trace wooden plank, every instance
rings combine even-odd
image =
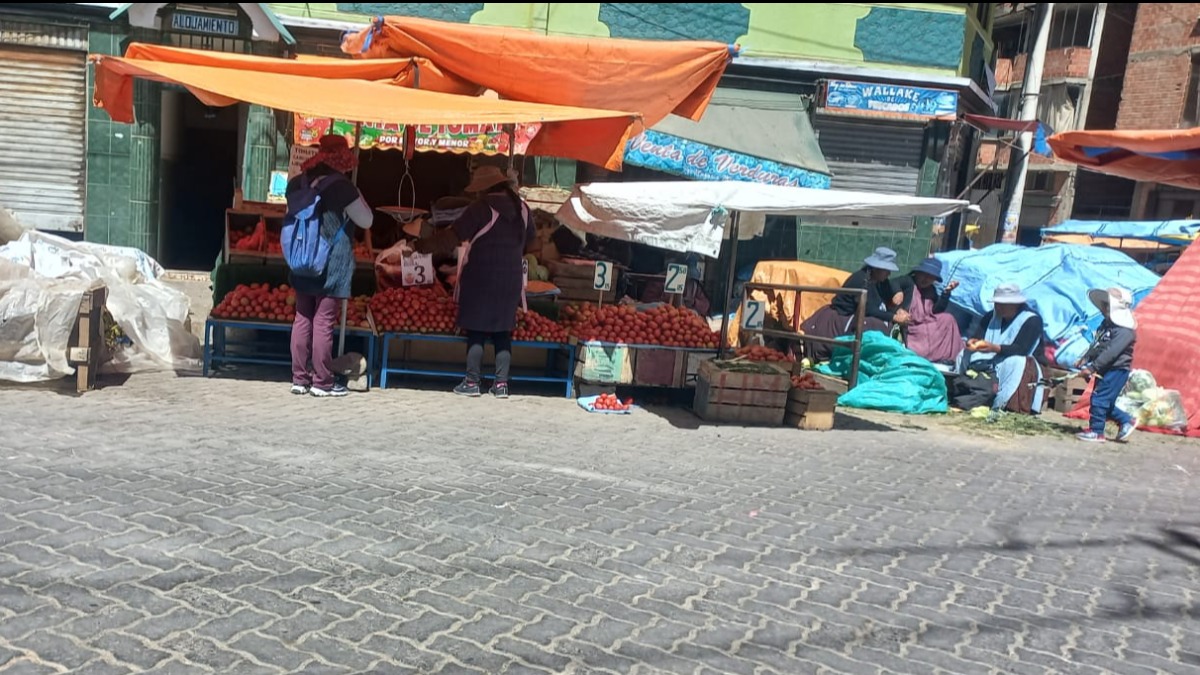
[[[794,407],[802,411],[821,412],[835,412],[839,394],[828,391],[793,389],[788,393],[789,409]]]
[[[699,398],[694,410],[704,421],[736,423],[748,425],[761,425],[778,426],[782,424],[785,412],[783,408],[770,408],[715,404]],[[702,384],[696,389],[700,390]]]
[[[70,345],[69,356],[81,357],[76,366],[76,386],[78,392],[94,391],[103,347],[103,312],[106,300],[106,288],[99,286],[91,289],[85,293],[79,308],[77,330],[78,336],[76,345]]]
[[[701,363],[698,372],[698,379],[706,379],[722,388],[753,389],[768,391],[786,391],[791,387],[790,378],[786,371],[772,364],[739,362],[737,366],[725,366],[731,362],[718,362],[714,358]],[[744,372],[737,368],[755,368],[755,372]]]
[[[826,413],[799,414],[789,412],[785,415],[783,425],[803,430],[823,431],[832,429],[834,422],[834,413]]]

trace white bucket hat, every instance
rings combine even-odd
[[[1091,289],[1088,294],[1091,302],[1102,311],[1108,308],[1109,318],[1115,325],[1131,329],[1137,329],[1137,322],[1132,310],[1133,300],[1132,293],[1126,289],[1119,287],[1113,287],[1106,289]]]
[[[993,304],[998,305],[1022,305],[1026,303],[1027,299],[1024,295],[1019,285],[1015,283],[1006,283],[996,286],[993,297]]]

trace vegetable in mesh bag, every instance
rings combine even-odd
[[[1187,418],[1182,399],[1178,391],[1156,388],[1146,391],[1147,401],[1138,412],[1139,424],[1144,426],[1178,431],[1184,429],[1187,425]]]
[[[1153,374],[1145,370],[1133,370],[1130,374],[1123,394],[1134,401],[1142,402],[1146,400],[1146,393],[1150,390],[1157,388],[1157,384]]]

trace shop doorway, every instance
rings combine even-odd
[[[158,256],[162,265],[170,270],[207,271],[213,268],[223,246],[225,210],[231,206],[239,174],[241,105],[216,108],[206,106],[188,92],[169,90],[163,92],[162,106],[160,215]]]

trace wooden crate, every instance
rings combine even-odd
[[[694,403],[694,411],[705,421],[777,426],[783,423],[790,384],[790,375],[785,371],[770,364],[754,364],[747,362],[721,362],[711,359],[702,363],[699,368]]]
[[[839,394],[832,391],[793,389],[789,392],[784,425],[805,430],[829,430],[833,428],[834,418]]]
[[[678,364],[680,352],[670,348],[661,349],[637,348],[634,355],[633,384],[639,386],[662,387],[676,387],[679,377],[679,368]]]
[[[1060,413],[1070,412],[1076,405],[1082,397],[1087,387],[1087,381],[1078,376],[1072,376],[1050,390],[1049,394],[1054,410]]]

